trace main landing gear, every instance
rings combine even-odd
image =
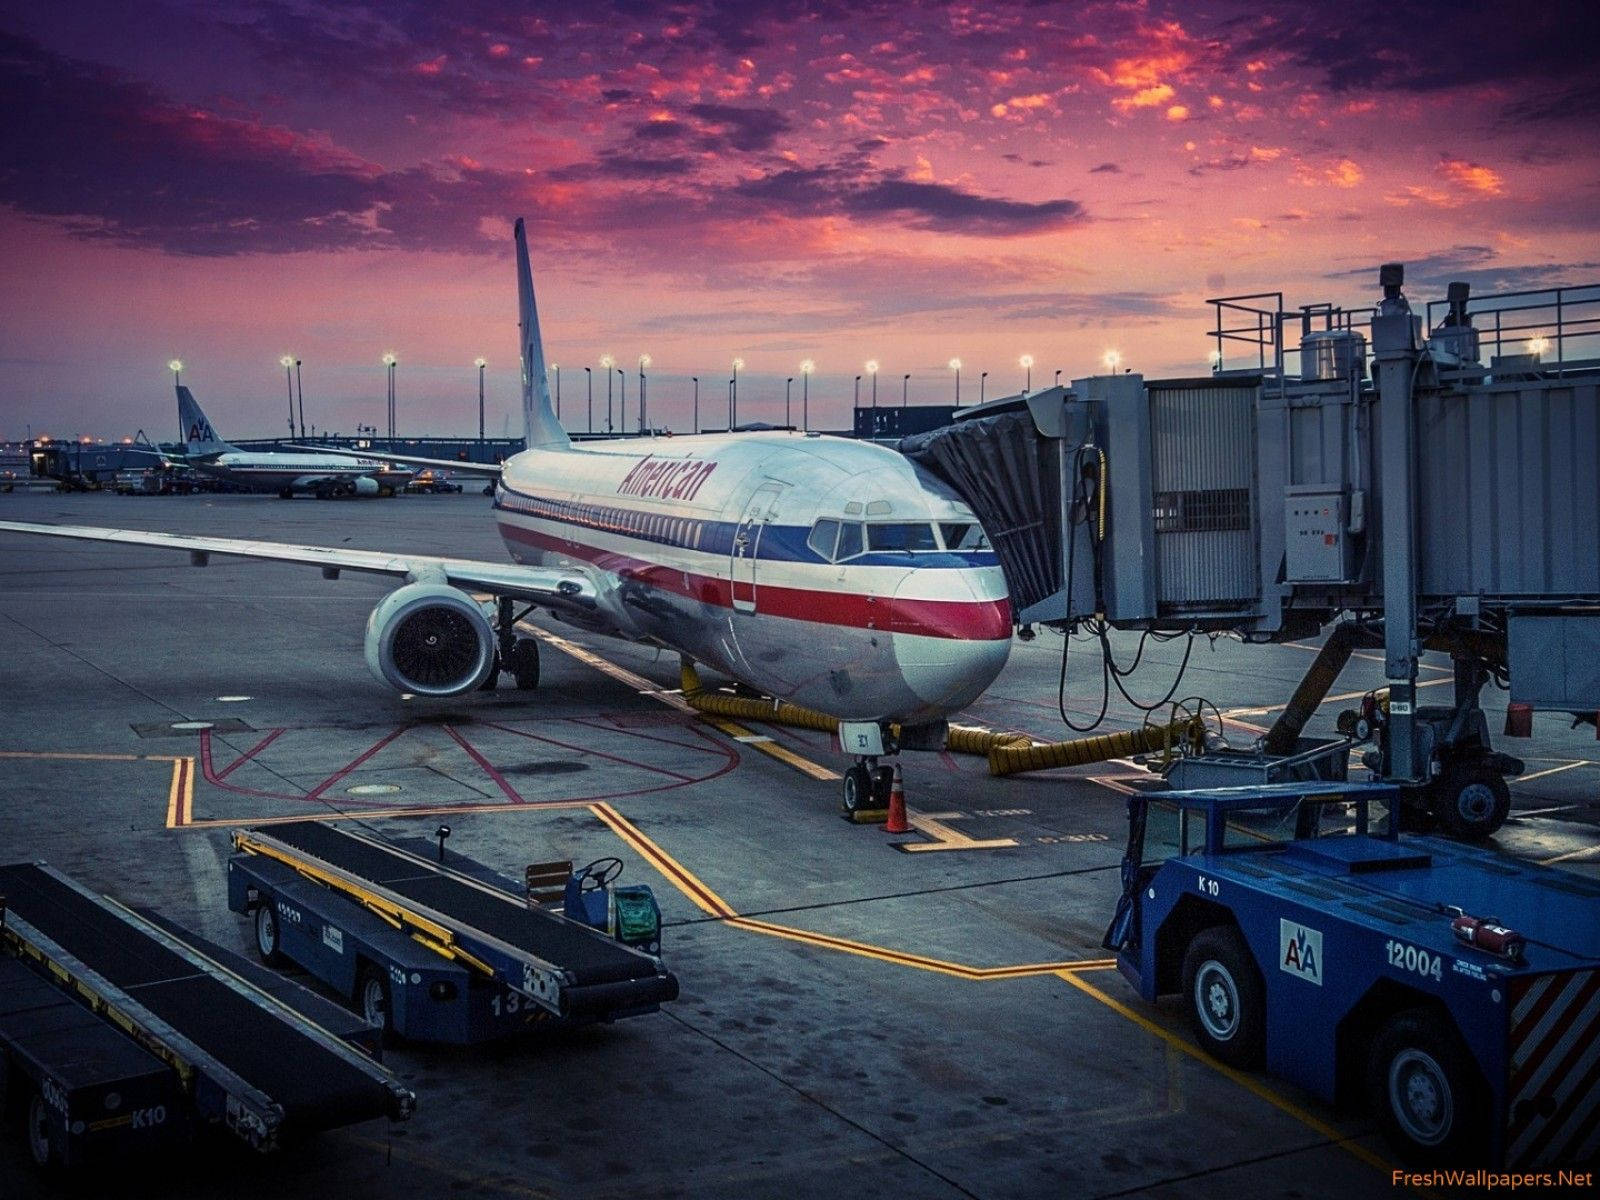
[[[533,611],[536,606],[530,604],[517,614],[514,600],[500,596],[497,601],[497,615],[495,629],[498,646],[495,664],[479,690],[491,691],[496,688],[500,674],[504,672],[512,675],[518,690],[528,691],[536,688],[540,678],[540,654],[538,641],[533,638],[516,636],[515,624]]]

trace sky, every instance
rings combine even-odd
[[[864,363],[876,360],[879,403],[952,403],[959,357],[962,402],[1019,391],[1030,354],[1034,387],[1119,366],[1155,376],[1206,372],[1213,296],[1282,291],[1286,304],[1371,304],[1380,262],[1403,260],[1414,304],[1465,278],[1478,293],[1600,280],[1600,19],[1591,0],[1555,0],[1514,10],[1500,3],[1292,2],[945,3],[763,0],[309,3],[0,3],[0,436],[173,436],[172,358],[225,437],[286,433],[285,352],[301,358],[307,421],[323,431],[385,421],[383,353],[394,351],[400,433],[475,433],[478,356],[484,356],[489,434],[507,432],[518,389],[511,220],[526,217],[547,356],[560,365],[565,423],[585,428],[587,366],[604,423],[603,354],[614,356],[633,412],[639,355],[648,353],[652,423],[687,430],[696,374],[705,427],[723,419],[732,360],[740,358],[740,420],[782,421],[788,377],[798,423],[803,359],[809,359],[812,426],[843,428]]]

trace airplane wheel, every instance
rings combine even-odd
[[[270,904],[263,903],[256,909],[255,922],[255,941],[258,955],[267,966],[278,966],[284,963],[280,948],[279,929],[276,916]]]
[[[540,654],[538,642],[530,638],[518,638],[512,649],[506,668],[515,677],[516,687],[520,690],[532,690],[537,687],[540,679]]]
[[[894,771],[893,766],[879,766],[873,773],[873,797],[879,807],[888,807],[893,787]]]
[[[846,811],[855,812],[868,806],[871,802],[873,783],[872,774],[866,766],[858,763],[848,769],[844,774],[842,784],[842,802]]]

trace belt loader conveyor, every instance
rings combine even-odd
[[[528,904],[522,890],[462,856],[452,853],[450,866],[386,841],[308,820],[233,833],[236,854],[229,860],[230,907],[256,918],[258,948],[266,960],[291,959],[395,1031],[407,1037],[465,1044],[512,1033],[536,1019],[606,1020],[653,1011],[678,995],[678,982],[657,957],[623,944],[595,929]]]
[[[29,1114],[30,1148],[39,1162],[72,1162],[117,1139],[97,1135],[115,1132],[125,1144],[138,1144],[129,1134],[160,1125],[159,1134],[178,1134],[194,1126],[221,1124],[258,1151],[274,1149],[283,1138],[382,1116],[404,1120],[414,1111],[415,1099],[385,1068],[273,995],[261,990],[170,932],[42,864],[0,865],[0,893],[4,898],[0,968],[0,1049],[6,1050],[8,1083],[30,1081],[40,1102]]]

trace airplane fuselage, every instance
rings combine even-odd
[[[494,501],[501,536],[518,563],[578,570],[593,580],[598,596],[595,630],[674,648],[771,695],[849,719],[922,723],[953,713],[974,701],[1001,671],[1010,649],[1011,621],[1004,575],[969,509],[948,489],[892,450],[864,442],[786,432],[650,439],[518,454],[506,462]]]
[[[279,452],[252,453],[245,451],[230,450],[204,459],[191,458],[187,464],[201,473],[254,490],[269,491],[309,491],[324,483],[370,479],[381,488],[400,489],[415,473],[408,469],[396,468],[379,458],[351,458],[326,455]]]

